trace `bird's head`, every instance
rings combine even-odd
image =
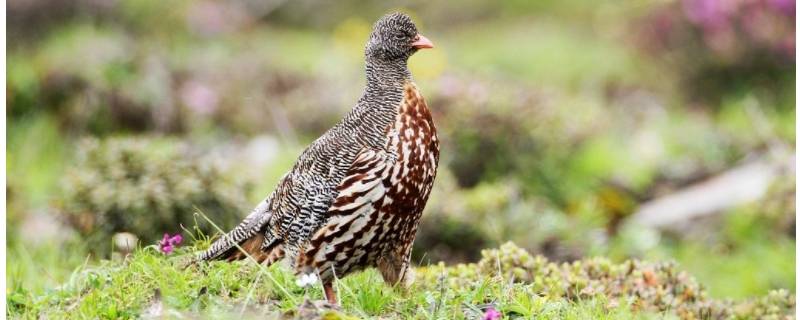
[[[375,59],[389,62],[398,61],[405,61],[413,54],[420,49],[429,48],[433,48],[433,43],[418,32],[416,27],[408,15],[401,13],[392,13],[384,16],[375,23],[373,30],[367,43],[365,52],[367,59]]]

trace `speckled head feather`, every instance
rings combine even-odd
[[[375,23],[374,27],[366,46],[365,55],[368,60],[375,59],[385,61],[405,61],[418,50],[412,46],[418,34],[418,30],[408,15],[399,12],[385,15]]]

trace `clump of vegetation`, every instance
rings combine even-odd
[[[616,264],[605,258],[589,258],[569,263],[558,264],[550,262],[543,256],[534,256],[510,242],[497,249],[484,250],[482,259],[476,264],[460,264],[454,267],[448,267],[443,264],[431,267],[422,274],[427,277],[422,283],[435,283],[445,281],[451,288],[464,288],[484,285],[485,281],[500,281],[527,285],[533,293],[546,299],[564,299],[571,301],[602,299],[614,306],[630,304],[635,310],[660,313],[669,312],[686,319],[769,318],[780,318],[794,313],[794,296],[785,290],[771,291],[767,297],[735,303],[731,301],[714,300],[709,298],[704,288],[692,277],[682,270],[673,262],[661,262],[653,263],[631,260]]]
[[[60,210],[79,233],[86,237],[97,251],[105,249],[113,234],[120,232],[131,232],[147,243],[152,243],[165,233],[179,230],[180,225],[195,225],[194,213],[196,207],[201,209],[212,219],[223,226],[231,226],[239,219],[244,207],[247,186],[231,178],[209,162],[200,160],[189,154],[188,146],[159,140],[124,138],[113,138],[104,140],[86,140],[82,142],[76,164],[66,175],[63,182],[63,196],[60,202]],[[208,233],[215,231],[210,225],[197,221],[198,228]]]

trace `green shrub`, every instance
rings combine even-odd
[[[80,144],[77,164],[65,175],[63,183],[63,196],[59,204],[61,210],[68,220],[91,244],[94,249],[106,249],[112,235],[118,232],[132,232],[147,244],[153,243],[166,232],[176,233],[182,226],[196,225],[208,235],[216,230],[201,219],[193,219],[194,207],[200,208],[209,218],[222,227],[229,227],[239,220],[244,209],[246,189],[242,183],[235,181],[209,163],[190,156],[188,146],[169,140],[156,140],[125,138],[111,138],[104,140],[85,140]]]

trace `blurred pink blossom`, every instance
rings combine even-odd
[[[173,250],[175,246],[179,245],[182,241],[182,237],[180,234],[176,234],[173,236],[171,236],[167,233],[165,233],[162,239],[159,243],[159,248],[162,253],[166,254],[170,254]]]
[[[482,320],[498,320],[502,318],[502,313],[491,307],[485,311],[485,312],[482,318]]]
[[[183,104],[193,111],[202,114],[212,114],[216,109],[218,103],[219,97],[217,93],[214,89],[203,83],[195,80],[190,80],[181,86],[180,91],[180,97]]]
[[[721,57],[731,58],[742,53],[749,48],[765,48],[794,58],[794,32],[795,0],[685,0],[681,2],[685,18],[698,28],[702,34],[705,45]]]

